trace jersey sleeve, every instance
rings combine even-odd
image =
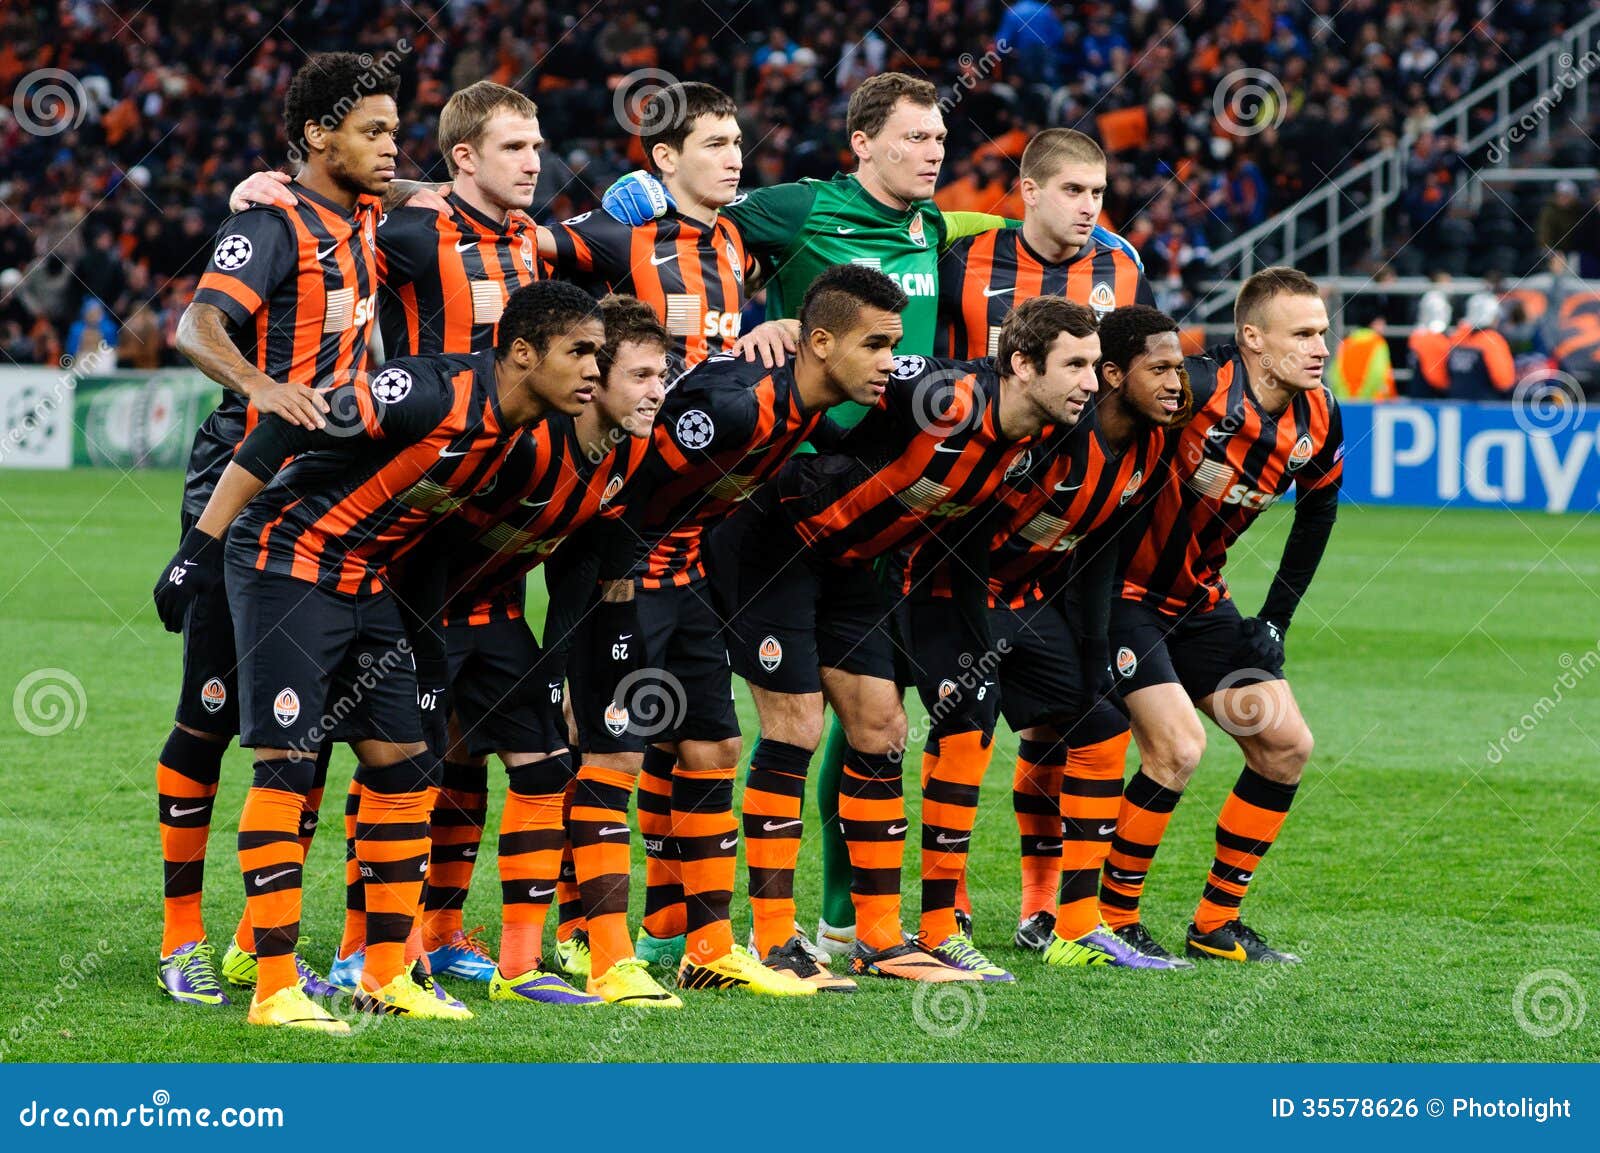
[[[611,217],[603,211],[591,211],[550,226],[556,249],[554,266],[558,274],[591,276],[608,281],[622,280],[629,274],[633,228]]]
[[[960,239],[996,229],[1014,226],[1018,223],[999,215],[975,212],[955,211],[942,214],[941,250],[947,249]]]
[[[1187,375],[1192,396],[1191,413],[1198,412],[1211,398],[1216,390],[1219,370],[1222,362],[1209,353],[1205,355],[1185,357],[1183,367]]]
[[[755,189],[738,197],[721,211],[738,226],[744,240],[746,249],[757,256],[777,258],[800,236],[815,199],[815,191],[808,182],[796,182]]]
[[[704,374],[693,387],[685,388],[687,376],[668,394],[657,422],[656,435],[658,443],[663,439],[688,461],[697,461],[746,443],[754,430],[757,418],[757,399],[746,382],[735,379],[724,385],[720,381],[721,356],[704,361],[694,372]],[[739,368],[731,364],[725,366],[736,378]]]
[[[255,315],[279,284],[295,274],[298,264],[298,250],[293,231],[281,208],[254,207],[230,217],[218,232],[219,239],[197,287],[193,303],[213,305],[221,310],[235,328],[241,327]]]
[[[418,207],[402,207],[383,215],[375,232],[380,263],[380,276],[386,287],[393,287],[425,280],[438,266],[438,213]]]

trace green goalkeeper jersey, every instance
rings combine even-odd
[[[828,181],[810,179],[752,190],[734,200],[722,212],[739,227],[747,250],[760,257],[766,277],[768,319],[796,317],[806,289],[820,273],[833,264],[856,263],[882,271],[900,286],[910,301],[903,314],[904,334],[896,349],[901,353],[931,355],[938,312],[938,259],[943,249],[961,236],[1004,225],[1004,218],[975,213],[943,214],[931,200],[918,201],[905,209],[895,209],[870,196],[854,175],[840,174]],[[833,416],[853,425],[852,415],[836,409]]]

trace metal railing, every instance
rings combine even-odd
[[[1213,251],[1211,265],[1223,274],[1206,286],[1207,292],[1190,313],[1192,319],[1206,319],[1230,305],[1238,284],[1258,269],[1257,248],[1271,241],[1276,262],[1294,265],[1325,251],[1328,277],[1341,276],[1342,239],[1355,228],[1367,225],[1369,254],[1375,257],[1382,252],[1384,215],[1403,193],[1407,183],[1407,161],[1419,134],[1407,131],[1394,148],[1368,158],[1337,179],[1325,183],[1283,211]],[[1427,131],[1448,130],[1456,139],[1456,151],[1465,157],[1500,138],[1501,144],[1490,149],[1490,160],[1503,168],[1512,146],[1530,138],[1547,147],[1552,111],[1571,99],[1570,117],[1581,124],[1589,119],[1589,81],[1600,68],[1600,11],[1595,11],[1506,71],[1432,116],[1426,121]],[[1512,106],[1512,86],[1530,75],[1536,90],[1534,97]],[[1473,130],[1472,115],[1487,106],[1493,108],[1493,120]]]

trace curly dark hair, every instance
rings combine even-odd
[[[522,286],[510,295],[498,324],[496,359],[503,359],[509,354],[512,343],[519,338],[527,340],[542,357],[553,340],[587,319],[602,319],[601,303],[573,283],[555,280],[541,280]]]
[[[1116,308],[1101,319],[1099,327],[1101,345],[1102,363],[1108,362],[1126,370],[1134,359],[1147,352],[1147,338],[1166,332],[1179,333],[1180,327],[1176,320],[1157,309],[1146,305],[1130,305]]]
[[[803,335],[819,329],[838,334],[854,328],[862,306],[874,307],[885,311],[902,312],[909,303],[907,296],[893,280],[880,271],[865,266],[845,263],[831,266],[823,271],[807,289],[800,308],[799,321]]]
[[[338,128],[360,100],[368,95],[397,98],[402,78],[386,57],[379,58],[347,52],[328,52],[311,55],[291,79],[285,99],[284,110],[285,131],[291,154],[302,155],[306,148],[305,125],[314,122],[331,131]]]

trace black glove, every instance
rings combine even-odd
[[[185,615],[191,603],[207,591],[218,586],[223,578],[224,542],[203,532],[197,527],[191,527],[184,536],[177,552],[165,566],[153,590],[153,596],[160,619],[167,631],[177,633],[182,631]]]
[[[1116,687],[1116,678],[1110,659],[1108,642],[1105,637],[1084,639],[1081,649],[1081,657],[1085,690],[1085,696],[1081,711],[1085,715],[1102,701],[1107,701],[1122,711],[1126,711]]]
[[[1285,658],[1283,628],[1271,621],[1260,617],[1250,617],[1242,622],[1240,646],[1238,652],[1239,659],[1247,662],[1249,666],[1270,672],[1281,673]]]
[[[418,703],[425,741],[431,753],[442,760],[448,749],[447,665],[442,661],[418,657],[417,662]]]

